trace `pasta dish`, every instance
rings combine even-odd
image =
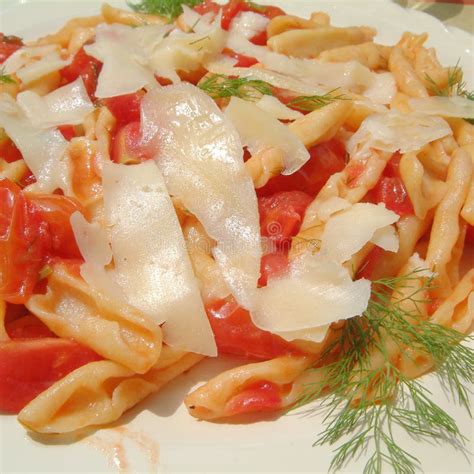
[[[5,416],[15,414],[26,430],[47,435],[106,425],[205,358],[227,355],[242,359],[241,365],[215,376],[187,395],[184,402],[190,416],[203,420],[225,420],[297,410],[325,410],[324,424],[316,428],[316,445],[334,445],[333,471],[367,451],[366,473],[378,473],[389,465],[399,473],[414,473],[419,461],[398,445],[393,425],[416,438],[457,442],[464,439],[450,414],[435,404],[418,378],[429,371],[437,375],[454,402],[468,409],[474,359],[468,341],[474,315],[474,93],[468,90],[460,65],[443,66],[422,32],[405,32],[393,46],[376,43],[376,29],[365,26],[338,27],[324,11],[302,19],[278,8],[241,0],[229,2],[144,0],[123,11],[105,3],[96,16],[72,18],[58,31],[30,42],[0,33],[0,410]]]

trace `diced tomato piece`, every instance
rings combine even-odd
[[[147,147],[142,144],[140,126],[140,122],[132,122],[119,129],[115,136],[114,136],[112,148],[112,160],[117,163],[126,164],[134,164],[142,162],[152,157]]]
[[[142,91],[138,91],[138,92],[115,97],[104,99],[103,102],[109,109],[116,119],[118,128],[131,122],[140,122],[140,107],[141,101],[146,92]]]
[[[287,272],[289,263],[287,254],[283,252],[273,252],[263,256],[261,262],[261,275],[258,283],[260,287],[261,286],[266,286],[269,276],[276,277],[283,275]]]
[[[77,211],[84,213],[84,209],[80,203],[74,199],[61,195],[51,194],[47,195],[31,194],[27,194],[28,200],[35,205],[38,210],[43,221],[47,223],[51,237],[51,246],[50,255],[56,257],[68,259],[79,259],[81,257],[70,222],[70,218],[73,213]]]
[[[6,36],[2,33],[0,33],[0,64],[1,64],[16,51],[22,47],[23,43],[21,39],[15,36]]]
[[[312,197],[305,193],[300,191],[290,191],[273,194],[272,196],[260,197],[258,201],[260,218],[261,235],[269,239],[276,249],[288,249],[292,237],[298,233],[306,209],[312,201]]]
[[[65,81],[65,83],[69,83],[75,81],[78,77],[82,77],[86,89],[90,97],[94,99],[94,95],[96,88],[99,74],[102,67],[102,63],[96,59],[88,55],[82,47],[75,55],[71,64],[60,71],[61,75]]]
[[[5,325],[6,330],[10,338],[15,339],[34,339],[47,337],[50,338],[55,337],[54,333],[40,320],[36,316],[29,314],[10,322]]]
[[[377,184],[367,195],[367,201],[375,203],[384,203],[386,207],[402,217],[408,215],[414,215],[414,209],[400,174],[399,169],[399,164],[401,157],[399,153],[395,153],[387,165],[381,178]]]
[[[268,360],[279,356],[300,353],[295,347],[280,337],[269,332],[261,330],[255,326],[251,320],[249,312],[241,307],[232,299],[225,301],[220,301],[206,307],[208,316],[216,341],[219,353],[258,360]]]
[[[220,10],[221,6],[211,0],[205,0],[204,2],[194,7],[194,11],[195,11],[201,15],[211,12],[215,14],[218,14]]]
[[[233,415],[256,412],[265,412],[278,410],[282,404],[280,389],[278,385],[274,383],[262,380],[254,383],[245,388],[238,394],[231,398],[227,404],[226,410],[229,414]]]
[[[474,246],[474,226],[468,224],[466,233],[465,242],[468,244],[473,244]]]
[[[0,411],[12,413],[17,413],[39,394],[72,371],[90,362],[101,360],[100,356],[88,348],[81,345],[74,341],[57,338],[42,338],[36,339],[13,340],[8,342],[0,343]]]
[[[267,196],[277,192],[298,190],[314,196],[319,192],[329,178],[335,173],[344,169],[346,153],[343,143],[335,139],[315,146],[309,150],[311,158],[301,169],[290,175],[286,176],[280,175],[273,178],[263,187],[257,190],[257,196]]]
[[[225,30],[229,30],[231,23],[236,16],[242,12],[249,11],[259,13],[270,19],[281,15],[285,15],[285,13],[280,7],[259,5],[252,2],[248,2],[244,0],[230,0],[222,9],[222,16],[221,27]]]
[[[251,42],[256,45],[266,45],[267,43],[268,38],[266,30],[264,30],[260,33],[259,33],[250,39]]]
[[[59,130],[65,139],[69,141],[77,136],[75,127],[71,125],[63,125],[58,127]]]
[[[252,66],[258,63],[258,60],[252,57],[236,53],[235,52],[231,50],[226,48],[223,52],[225,54],[237,60],[235,67],[240,67],[247,68]]]
[[[8,163],[11,163],[22,159],[21,153],[13,142],[5,133],[0,130],[0,158],[4,160]]]
[[[39,271],[44,264],[44,260],[50,249],[50,239],[48,225],[44,222],[38,209],[26,199],[20,187],[6,179],[0,179],[0,296],[8,302],[18,304],[24,303],[33,290],[38,280]]]
[[[375,246],[370,252],[362,264],[357,274],[357,279],[362,278],[371,279],[374,271],[377,267],[379,263],[385,252],[381,247]]]

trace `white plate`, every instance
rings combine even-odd
[[[0,417],[0,472],[111,472],[119,470],[136,472],[326,472],[331,459],[330,447],[313,448],[312,444],[320,430],[321,418],[295,415],[253,424],[226,424],[199,422],[189,416],[181,403],[184,396],[193,387],[224,369],[236,364],[230,360],[208,361],[172,383],[165,389],[128,413],[115,428],[100,430],[87,439],[61,438],[46,439],[28,435],[13,417]],[[378,41],[392,45],[405,30],[430,33],[429,45],[436,47],[443,64],[454,65],[460,59],[468,84],[474,84],[474,38],[467,33],[457,29],[447,28],[434,18],[420,12],[405,10],[386,0],[358,1],[274,0],[268,3],[282,6],[289,12],[305,16],[317,9],[330,13],[334,23],[341,26],[363,24],[374,26],[379,30]],[[95,0],[63,0],[59,1],[31,0],[1,0],[0,30],[7,34],[16,34],[29,39],[51,32],[70,17],[97,13],[100,3]],[[468,457],[448,445],[416,444],[412,439],[400,438],[401,446],[416,454],[426,472],[472,472]],[[426,376],[423,383],[433,392],[433,399],[449,412],[457,421],[461,432],[472,439],[473,424],[460,408],[447,401],[440,386],[432,376]],[[350,465],[346,472],[362,472],[364,459]]]

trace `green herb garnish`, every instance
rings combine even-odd
[[[337,100],[348,100],[343,94],[335,94],[339,89],[335,89],[323,95],[300,96],[290,101],[287,105],[294,108],[304,111],[308,111],[310,112],[323,107]]]
[[[138,3],[128,3],[129,7],[133,10],[140,13],[160,15],[168,18],[172,20],[178,17],[183,11],[182,5],[186,5],[191,8],[202,3],[205,0],[142,0]]]
[[[227,76],[219,74],[215,74],[208,77],[199,83],[198,86],[200,88],[210,96],[215,99],[220,98],[229,98],[233,96],[241,98],[245,100],[253,100],[257,99],[262,95],[273,95],[272,86],[266,82],[261,80],[256,80],[245,78],[231,78]]]
[[[5,70],[6,69],[2,68],[0,70],[0,83],[13,84],[15,84],[16,83],[14,79],[10,76],[12,75],[5,74]]]
[[[459,59],[455,66],[451,68],[448,68],[448,75],[446,87],[440,88],[435,82],[432,77],[426,74],[426,79],[429,83],[429,92],[433,95],[447,97],[455,95],[464,97],[470,100],[474,100],[474,91],[468,91],[466,88],[466,84],[463,78],[463,71],[459,64]]]
[[[420,269],[402,277],[374,281],[371,301],[363,316],[349,319],[341,331],[340,338],[325,351],[315,368],[311,370],[324,375],[322,382],[308,384],[298,407],[323,396],[322,405],[312,410],[325,410],[324,427],[314,445],[322,445],[339,443],[329,470],[336,471],[365,452],[370,453],[363,474],[380,474],[387,465],[397,474],[413,474],[420,469],[419,459],[400,447],[395,437],[395,427],[401,428],[414,439],[451,443],[459,447],[465,440],[452,417],[432,401],[430,392],[416,380],[408,379],[390,358],[389,343],[405,352],[405,347],[412,348],[434,361],[437,376],[457,403],[463,406],[469,412],[469,390],[473,382],[474,364],[474,351],[462,341],[468,339],[456,331],[433,323],[422,318],[417,308],[422,302],[420,295],[432,288],[430,279],[425,280],[421,288],[415,288],[409,283],[422,277]],[[379,357],[379,362],[374,366],[374,356]],[[405,287],[405,293],[397,293]],[[393,291],[397,299],[393,299]]]

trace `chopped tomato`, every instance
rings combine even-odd
[[[381,247],[375,246],[370,252],[364,261],[357,273],[357,278],[361,278],[372,279],[372,276],[380,261],[385,252]]]
[[[258,60],[252,57],[236,53],[235,52],[231,50],[226,48],[223,53],[237,60],[235,67],[240,67],[247,68],[252,66],[258,63]]]
[[[257,34],[250,39],[251,42],[256,45],[260,45],[262,46],[267,44],[268,37],[267,34],[266,30],[263,30],[263,31]]]
[[[470,225],[468,225],[467,228],[465,240],[465,243],[474,245],[474,226]]]
[[[77,136],[75,127],[71,125],[63,125],[58,127],[59,130],[65,139],[69,141],[73,138]]]
[[[284,355],[294,354],[299,352],[296,348],[289,343],[278,336],[258,328],[252,322],[248,311],[242,308],[232,299],[217,302],[207,307],[207,313],[216,341],[219,353],[259,360],[267,360]]]
[[[226,410],[230,415],[234,415],[247,413],[273,411],[280,409],[282,403],[279,385],[274,383],[262,380],[254,383],[245,388],[238,394],[231,398],[227,403]]]
[[[90,97],[94,99],[94,94],[97,86],[98,76],[102,67],[102,63],[96,59],[86,54],[85,50],[81,48],[74,57],[71,64],[60,71],[61,75],[65,81],[65,83],[69,83],[75,81],[78,77],[82,77],[86,89]]]
[[[22,47],[23,43],[21,39],[15,36],[6,36],[2,33],[0,33],[0,64],[1,64],[16,51]]]
[[[221,27],[225,30],[229,30],[231,24],[234,18],[242,12],[250,11],[262,14],[263,15],[270,19],[280,15],[285,15],[285,12],[280,8],[273,6],[268,6],[258,5],[254,3],[243,0],[230,0],[222,9],[222,16]]]
[[[408,215],[414,214],[414,210],[399,171],[400,154],[395,153],[392,158],[388,163],[381,178],[375,187],[368,193],[367,198],[370,202],[377,203],[384,203],[386,207],[402,217]]]
[[[47,195],[31,194],[27,194],[28,200],[35,205],[38,210],[43,221],[47,223],[51,237],[51,256],[68,259],[77,259],[81,257],[70,222],[70,218],[73,213],[77,211],[84,213],[84,210],[80,203],[73,199],[62,195],[51,194]]]
[[[263,187],[257,190],[257,196],[267,196],[277,192],[298,190],[314,196],[319,192],[329,178],[333,174],[342,170],[345,166],[345,148],[342,142],[335,139],[329,141],[315,146],[310,149],[310,159],[299,171],[287,176],[280,175],[273,178]]]
[[[312,201],[312,197],[305,193],[300,191],[290,191],[277,193],[271,196],[260,197],[258,201],[260,218],[261,235],[269,239],[276,249],[288,249],[291,239],[299,230],[306,209]]]
[[[5,325],[6,330],[10,338],[15,339],[34,339],[48,337],[55,337],[54,333],[40,320],[36,316],[29,314],[10,322]]]
[[[205,0],[204,2],[194,7],[194,11],[195,11],[201,15],[212,12],[212,13],[217,14],[219,13],[221,6],[211,0]]]
[[[139,163],[151,158],[150,154],[147,148],[142,144],[140,126],[140,122],[131,122],[118,130],[113,140],[112,151],[112,160],[117,163],[126,164],[132,164]]]
[[[0,179],[0,296],[8,302],[17,304],[24,303],[33,290],[38,280],[39,271],[44,264],[44,260],[50,249],[50,241],[48,225],[43,220],[40,212],[33,203],[28,202],[20,187],[6,179]]]
[[[261,260],[261,275],[258,283],[260,287],[261,286],[266,286],[269,276],[280,276],[284,274],[288,269],[288,257],[286,253],[282,252],[275,252],[264,255]]]
[[[0,130],[0,158],[4,160],[8,163],[11,163],[22,159],[21,153],[13,142],[5,133]]]
[[[108,108],[114,116],[117,122],[118,127],[125,125],[131,122],[140,122],[140,106],[142,98],[146,94],[142,91],[125,95],[104,99],[103,102]]]
[[[12,413],[17,413],[32,400],[42,392],[72,371],[88,363],[102,359],[95,352],[71,340],[56,338],[41,338],[37,339],[21,339],[0,343],[0,411]]]

